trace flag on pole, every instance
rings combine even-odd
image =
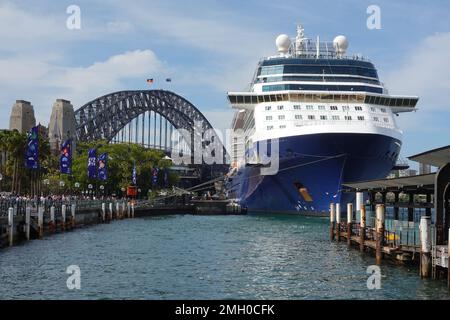
[[[88,153],[88,177],[89,179],[93,179],[97,178],[97,149],[93,148],[94,149],[90,149]]]
[[[107,165],[108,153],[104,153],[100,155],[98,159],[98,176],[99,180],[106,181],[107,179]]]
[[[36,126],[32,128],[31,129],[27,135],[27,147],[25,156],[26,168],[34,170],[38,169],[39,165],[39,149],[38,144],[39,136],[38,127]]]
[[[132,173],[132,184],[137,185],[137,179],[136,166],[134,163]]]
[[[72,141],[69,139],[64,142],[61,147],[60,156],[60,173],[63,174],[72,174]]]
[[[150,85],[153,84],[154,80],[153,78],[151,79],[147,79],[147,83]]]

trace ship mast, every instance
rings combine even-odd
[[[295,40],[295,54],[297,55],[301,55],[303,52],[303,43],[306,39],[303,26],[300,24],[298,24],[297,27],[297,34]]]

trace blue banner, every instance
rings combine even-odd
[[[98,176],[99,180],[107,181],[107,162],[108,154],[106,153],[104,153],[100,155],[98,159]]]
[[[88,165],[87,163],[88,169],[88,177],[89,179],[93,179],[97,178],[97,149],[90,149],[88,153]]]
[[[61,147],[60,162],[60,173],[63,174],[72,174],[72,141],[69,139],[64,142]]]
[[[136,166],[134,163],[132,173],[132,183],[133,185],[137,185],[137,179]]]
[[[38,128],[37,126],[31,129],[28,133],[27,140],[27,147],[25,156],[26,168],[34,170],[38,169],[39,165],[39,150],[38,146],[39,140],[38,142],[39,137]]]
[[[152,185],[155,186],[158,184],[158,175],[159,169],[155,167],[154,169],[153,167],[152,174]]]

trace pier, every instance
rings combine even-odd
[[[343,220],[340,204],[330,203],[330,240],[346,242],[349,247],[357,247],[362,252],[370,252],[375,255],[377,264],[381,264],[383,259],[390,259],[404,263],[418,263],[420,267],[420,277],[425,278],[441,279],[447,278],[449,291],[450,289],[450,271],[449,267],[450,255],[450,160],[450,145],[410,157],[414,161],[435,166],[440,169],[435,173],[390,179],[384,179],[344,184],[344,192],[355,193],[356,201],[355,209],[352,203],[348,203],[345,220]],[[369,195],[367,201],[363,202],[363,194]]]
[[[177,195],[172,195],[151,200],[129,201],[125,199],[119,200],[81,200],[37,202],[33,201],[16,201],[12,202],[4,201],[0,202],[0,248],[14,245],[21,242],[45,237],[57,233],[65,232],[89,225],[104,223],[110,223],[115,220],[129,219],[148,216],[161,215],[187,214],[230,215],[244,214],[247,212],[232,200],[193,200],[189,197]]]

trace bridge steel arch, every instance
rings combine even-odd
[[[200,121],[202,126],[201,131],[204,132],[209,129],[213,129],[210,123],[206,118],[194,105],[184,98],[170,91],[162,90],[141,90],[137,91],[122,91],[111,93],[95,99],[87,103],[75,111],[76,129],[77,140],[83,142],[103,139],[109,142],[129,123],[140,115],[148,111],[152,111],[158,113],[166,119],[173,125],[175,129],[185,129],[189,134],[184,133],[183,138],[192,145],[195,139],[194,134],[199,134],[198,130],[194,130],[195,121]],[[224,159],[226,158],[226,149],[222,144]]]

